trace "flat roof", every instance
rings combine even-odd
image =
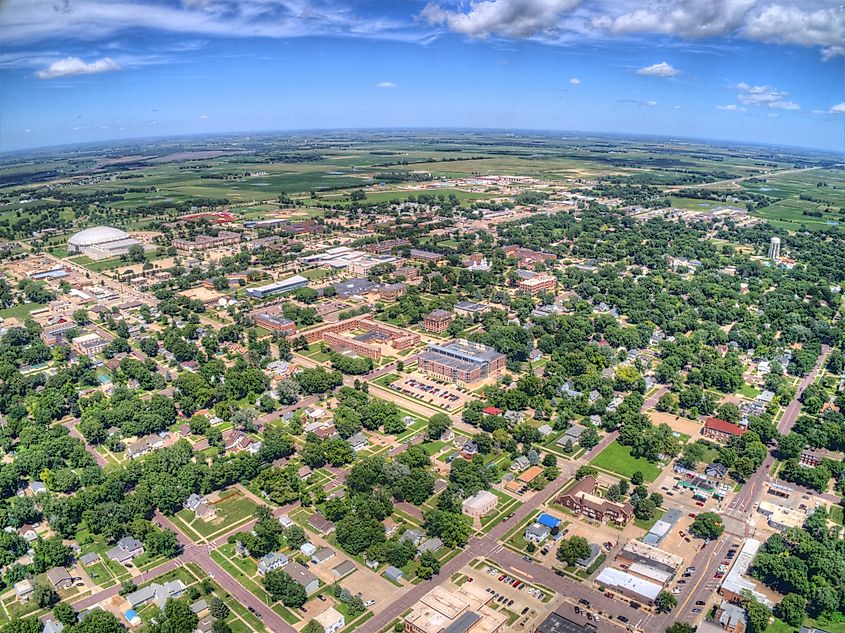
[[[635,576],[614,568],[607,567],[594,579],[597,583],[616,588],[622,588],[641,596],[653,601],[662,589],[662,586]]]

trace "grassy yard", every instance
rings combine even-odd
[[[186,509],[181,510],[177,513],[177,517],[199,535],[206,538],[224,530],[228,531],[249,520],[253,517],[257,506],[251,499],[237,492],[233,492],[230,496],[215,505],[216,515],[214,519],[210,521],[195,518],[194,513]]]
[[[31,312],[46,307],[46,304],[32,303],[25,303],[23,304],[17,304],[6,309],[0,310],[0,318],[15,318],[21,321],[25,320],[29,316]]]
[[[737,390],[737,394],[749,399],[754,399],[763,392],[750,386],[746,384],[742,384],[744,385]]]
[[[642,458],[631,457],[630,449],[614,441],[591,461],[591,464],[599,468],[615,473],[624,477],[629,478],[637,471],[641,472],[645,480],[651,482],[660,474],[660,467]]]

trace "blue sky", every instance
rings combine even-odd
[[[470,127],[654,134],[803,146],[845,151],[845,11],[840,3],[827,0],[657,0],[642,4],[626,0],[480,0],[473,2],[390,0],[8,0],[0,5],[0,151],[88,141],[181,134],[333,128],[422,127]]]

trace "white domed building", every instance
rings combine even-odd
[[[132,237],[124,231],[113,227],[98,226],[82,230],[73,235],[67,242],[67,249],[69,254],[79,254],[87,256],[93,260],[101,260],[119,256],[128,253],[130,247],[134,245],[143,245],[140,241]]]

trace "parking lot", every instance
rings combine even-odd
[[[454,386],[442,385],[417,375],[410,375],[399,378],[388,386],[408,396],[439,407],[449,411],[457,410],[465,406],[471,400],[470,395]]]

